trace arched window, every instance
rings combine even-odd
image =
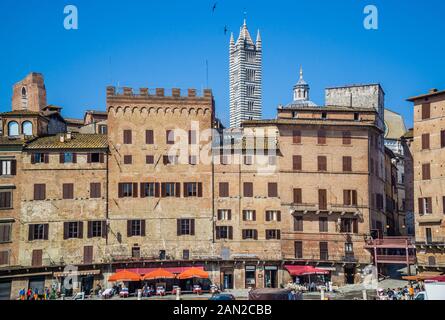
[[[17,122],[13,121],[10,121],[8,125],[8,136],[12,137],[17,136],[19,136],[19,124]]]
[[[26,87],[23,87],[22,90],[22,98],[25,99],[27,98],[27,92]]]
[[[32,136],[33,134],[33,127],[32,122],[28,121],[24,121],[22,125],[22,131],[25,136]]]

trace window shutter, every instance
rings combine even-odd
[[[232,240],[233,240],[233,227],[231,226],[228,227],[229,239]]]
[[[302,189],[298,188],[297,188],[293,190],[294,192],[294,203],[297,204],[301,204],[302,202]]]
[[[277,221],[280,222],[281,222],[281,211],[277,211]]]
[[[133,194],[133,198],[137,198],[138,196],[138,183],[133,183],[133,191],[132,189]]]
[[[165,183],[161,183],[161,196],[162,198],[166,197],[166,185]]]
[[[127,223],[127,237],[132,237],[132,220],[128,220]]]
[[[35,153],[31,154],[31,164],[35,164],[35,154],[33,154]]]
[[[269,211],[266,211],[265,214],[265,218],[266,222],[269,222],[270,220],[270,215]]]
[[[107,221],[102,221],[102,231],[101,229],[102,236],[103,238],[107,238],[108,230],[107,225]]]
[[[79,239],[83,239],[83,222],[78,222],[79,234],[78,232],[79,236]]]
[[[430,140],[430,135],[428,134],[422,134],[422,148],[423,150],[431,148],[430,147],[430,142],[429,144]]]
[[[232,218],[232,214],[231,210],[228,210],[228,220],[231,220]]]
[[[175,186],[175,195],[177,198],[181,197],[181,185],[180,183],[176,183]]]
[[[64,153],[60,153],[59,160],[59,161],[61,164],[65,163],[65,154]]]
[[[327,208],[327,191],[324,189],[319,189],[319,209],[322,210],[326,210]]]
[[[293,133],[293,143],[296,144],[300,144],[301,142],[301,131],[297,130],[294,130]]]
[[[49,238],[49,224],[44,224],[44,240],[48,240]]]
[[[177,236],[181,236],[181,220],[179,219],[177,219]]]
[[[88,238],[92,238],[93,236],[93,223],[92,221],[88,221],[87,224],[87,228],[88,228],[87,232],[87,236]]]
[[[281,230],[277,230],[277,239],[280,240],[281,238]]]
[[[343,132],[343,144],[346,145],[350,145],[351,143],[351,132],[347,131]]]
[[[256,210],[254,210],[253,213],[253,221],[256,221]]]
[[[445,130],[442,130],[441,133],[441,148],[444,148],[445,146]]]
[[[242,216],[243,214],[243,221],[247,221],[247,215],[246,211],[243,211]]]
[[[348,172],[352,171],[352,158],[350,157],[343,157],[343,170],[344,172]]]
[[[144,198],[146,197],[145,192],[147,185],[147,183],[140,183],[140,198]]]
[[[146,236],[146,222],[145,220],[141,220],[141,236],[144,237]]]
[[[118,186],[118,196],[119,198],[123,198],[123,183],[119,183]]]
[[[151,130],[146,130],[146,144],[150,144],[149,145],[154,143],[153,131]]]
[[[353,233],[357,234],[358,232],[358,221],[357,219],[353,219]]]
[[[220,238],[220,228],[221,227],[217,226],[215,232],[217,233],[215,235],[217,240],[221,239]]]
[[[191,219],[190,222],[191,225],[190,226],[191,235],[194,236],[195,234],[195,220],[193,219]]]
[[[357,192],[356,190],[352,190],[352,205],[353,205],[357,206],[358,204],[358,199]]]
[[[49,163],[49,154],[45,153],[44,156],[44,163],[47,163],[45,164]]]
[[[349,197],[350,193],[349,190],[344,190],[343,193],[344,201],[344,205],[348,206],[348,205],[352,204],[350,202],[350,195]]]
[[[188,191],[187,193],[188,187],[188,183],[184,183],[183,185],[184,195],[183,194],[184,198],[188,198]]]
[[[155,183],[155,197],[158,198],[160,197],[160,187],[159,183]]]
[[[242,239],[245,240],[246,238],[246,230],[242,230]]]
[[[294,155],[296,156],[293,156],[293,170],[300,171],[302,170],[302,156],[298,155]]]
[[[431,214],[433,213],[432,208],[432,198],[427,198],[427,209],[428,209],[427,213]]]
[[[77,163],[77,153],[73,153],[73,162],[74,164]]]
[[[14,176],[17,174],[17,162],[16,160],[12,160],[11,163],[11,175]]]
[[[431,118],[430,117],[430,104],[428,103],[424,103],[426,104],[422,104],[422,120],[427,119]]]
[[[99,159],[100,163],[104,163],[104,153],[100,153],[99,155]]]
[[[202,183],[198,183],[198,197],[202,197],[203,196],[203,192]]]
[[[69,222],[64,222],[64,240],[68,239],[69,237]]]
[[[87,156],[87,163],[91,163],[91,159],[92,161],[91,157],[92,159],[91,154],[92,153],[88,153]]]
[[[254,230],[254,239],[257,240],[258,240],[258,230]]]
[[[324,130],[320,130],[319,132],[318,130],[318,144],[326,144],[326,132]]]
[[[34,239],[34,225],[29,225],[28,234],[28,241],[33,241]]]
[[[326,157],[324,156],[318,156],[318,171],[326,171],[327,163]]]

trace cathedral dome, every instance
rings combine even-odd
[[[293,101],[287,105],[286,104],[286,108],[303,107],[317,107],[317,106],[314,102],[309,99],[309,94],[310,88],[306,81],[304,80],[303,75],[303,70],[301,66],[300,71],[300,76],[299,80],[295,86],[293,88]]]

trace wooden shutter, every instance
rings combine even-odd
[[[32,266],[34,267],[38,267],[42,266],[42,261],[43,251],[41,250],[33,250],[32,253]]]
[[[92,161],[92,157],[91,153],[88,153],[87,156],[87,163],[91,163]]]
[[[88,221],[87,224],[87,237],[89,238],[93,238],[93,221]]]
[[[318,156],[318,171],[326,171],[327,169],[327,161],[326,156]]]
[[[159,183],[155,183],[155,197],[158,198],[160,197],[160,185]]]
[[[107,238],[108,231],[107,222],[108,221],[102,221],[102,228],[101,233],[103,238]]]
[[[133,194],[133,198],[137,198],[138,196],[138,183],[133,183],[133,191],[132,189]]]
[[[228,197],[228,183],[219,183],[219,197]]]
[[[422,179],[425,180],[430,180],[431,178],[430,165],[428,162],[427,164],[423,164],[422,167]]]
[[[301,142],[301,131],[299,130],[294,130],[293,133],[293,143],[296,144],[300,144]]]
[[[179,183],[175,183],[175,195],[177,198],[181,197],[181,184]],[[185,191],[186,193],[186,190]]]
[[[77,153],[73,153],[73,162],[74,164],[77,163]]]
[[[68,239],[69,237],[69,222],[64,222],[63,232],[64,236],[64,240]]]
[[[318,193],[319,195],[319,209],[322,210],[326,210],[327,208],[327,190],[323,189],[319,189]]]
[[[146,144],[150,145],[154,143],[154,139],[153,130],[146,130]]]
[[[28,232],[28,241],[33,241],[34,239],[34,231],[35,225],[29,225]]]
[[[36,155],[34,154],[35,153],[31,154],[31,164],[35,164],[35,159]]]
[[[92,264],[93,262],[93,246],[85,246],[84,249],[84,264]]]
[[[233,240],[233,227],[231,226],[228,227],[228,231],[229,235],[228,236],[230,240]]]
[[[243,190],[244,188],[243,193],[244,197],[253,197],[253,184],[251,183],[245,182],[243,185]]]
[[[123,135],[123,140],[124,144],[132,144],[132,131],[130,130],[124,130]]]
[[[293,170],[297,171],[301,171],[302,169],[302,156],[300,155],[294,155],[293,158]]]
[[[253,210],[253,221],[256,221],[256,210]]]
[[[281,238],[281,230],[277,230],[276,233],[277,231],[277,239],[280,240]]]
[[[83,224],[84,226],[83,222],[78,222],[78,229],[79,227],[78,237],[79,239],[83,239]]]
[[[277,221],[280,222],[281,222],[281,211],[277,211]]]
[[[46,240],[50,239],[49,238],[49,224],[44,224],[44,235],[43,239]]]
[[[269,222],[270,220],[270,213],[271,212],[267,211],[265,213],[265,218],[266,222]]]
[[[140,196],[141,198],[145,198],[146,197],[146,193],[145,192],[148,188],[148,183],[140,183]]]
[[[344,190],[343,193],[344,201],[344,205],[347,206],[351,205],[350,192],[349,190]]]
[[[431,214],[433,213],[432,208],[432,198],[430,197],[426,199],[427,203],[427,213]]]
[[[323,130],[319,130],[318,133],[318,144],[320,144],[321,145],[326,144],[326,132]]]
[[[344,131],[343,134],[343,145],[350,145],[351,143],[351,132],[347,131]]]
[[[63,199],[73,199],[73,184],[63,184]]]
[[[17,174],[17,162],[16,160],[12,160],[11,163],[11,175],[14,176]]]
[[[441,130],[441,148],[444,148],[445,146],[445,130]]]
[[[177,219],[177,236],[181,236],[181,219]]]
[[[353,233],[357,234],[358,232],[358,221],[357,219],[353,219]]]
[[[258,230],[253,230],[254,235],[254,239],[257,240],[258,240]]]
[[[99,161],[100,163],[104,163],[104,153],[99,153]]]
[[[231,220],[232,218],[232,214],[231,210],[228,210],[228,220]]]
[[[194,236],[195,234],[195,221],[196,220],[192,219],[190,221],[190,235]]]
[[[422,120],[429,119],[430,117],[430,103],[425,103],[421,105],[422,112],[421,110],[422,114]]]
[[[246,230],[243,229],[242,232],[242,239],[245,240],[246,238]]]
[[[274,198],[272,197],[278,197],[278,190],[277,190],[278,188],[277,183],[268,183],[268,197]]]
[[[128,220],[127,223],[127,237],[131,237],[133,236],[132,231],[132,220]]]
[[[351,172],[352,170],[352,158],[348,156],[347,157],[343,157],[343,171],[346,172]]]
[[[244,209],[242,213],[243,219],[243,221],[247,221],[247,213]]]
[[[215,233],[216,233],[215,235],[217,240],[221,239],[220,238],[220,233],[221,227],[217,226],[215,229]]]
[[[59,161],[61,164],[65,163],[65,154],[64,153],[60,153],[59,160]]]
[[[198,197],[203,197],[203,188],[202,183],[198,183]]]
[[[355,206],[359,205],[358,204],[358,201],[357,190],[352,190],[352,200],[351,204]]]
[[[123,183],[119,183],[118,186],[118,196],[119,198],[123,198],[123,192],[124,194],[123,189]]]
[[[298,188],[294,188],[296,189],[293,189],[293,200],[294,204],[301,204],[302,202],[302,189]]]
[[[44,163],[47,163],[45,164],[49,163],[49,154],[45,153],[44,156]]]
[[[141,228],[141,236],[144,237],[146,236],[146,222],[145,220],[141,220],[140,222]]]
[[[99,183],[90,183],[90,198],[100,198],[101,196],[101,184]]]
[[[295,258],[300,259],[303,257],[303,246],[301,241],[295,241]]]
[[[427,134],[422,134],[422,150],[429,149],[430,147],[430,136],[427,132]]]

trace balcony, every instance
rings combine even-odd
[[[403,248],[403,249],[408,248],[415,248],[414,242],[414,238],[410,237],[382,237],[384,238],[372,239],[367,239],[365,243],[365,248],[369,249],[372,248],[392,249]]]
[[[346,263],[354,263],[352,264],[361,263],[367,264],[372,263],[371,258],[364,256],[358,256],[353,253],[347,254],[325,254],[325,252],[322,256],[318,255],[304,255],[300,258],[296,258],[295,256],[288,255],[284,255],[283,259],[286,260],[303,262],[308,263],[332,263],[330,264],[339,263],[343,264]]]
[[[377,263],[382,264],[406,264],[407,262],[410,264],[415,264],[416,262],[416,256],[410,255],[408,257],[404,255],[377,255],[376,257]]]
[[[338,204],[332,203],[325,206],[321,206],[317,203],[303,203],[299,204],[293,203],[282,203],[283,206],[288,206],[292,212],[293,211],[300,212],[304,214],[311,214],[316,213],[314,214],[324,213],[344,215],[346,214],[353,215],[361,215],[361,209],[365,208],[365,206],[356,205],[350,206],[342,204]]]
[[[423,241],[416,241],[415,244],[417,247],[424,248],[444,248],[445,246],[445,237],[435,237],[427,239],[426,239]]]

